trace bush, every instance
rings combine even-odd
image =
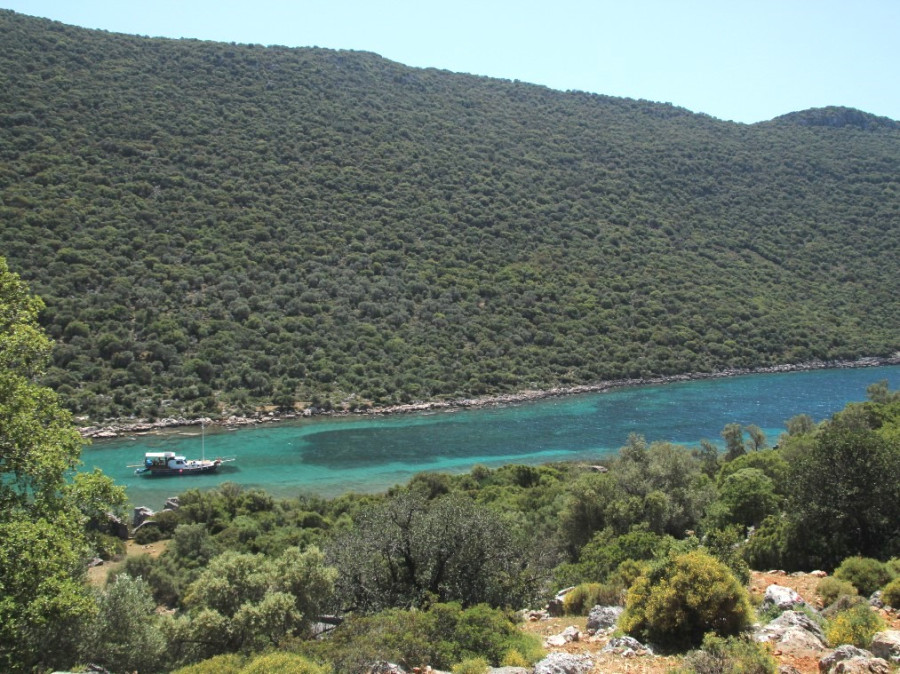
[[[623,590],[623,586],[603,583],[584,583],[577,586],[566,594],[563,601],[563,610],[566,615],[586,615],[595,605],[621,605]]]
[[[225,654],[216,656],[206,660],[175,670],[172,674],[240,674],[245,662],[245,657],[235,654]]]
[[[855,556],[844,559],[834,573],[834,577],[851,582],[862,596],[868,596],[882,587],[891,580],[891,573],[885,564],[876,559]]]
[[[272,653],[255,657],[241,670],[239,674],[268,674],[275,672],[282,674],[329,674],[329,670],[297,654],[283,653]]]
[[[486,674],[489,668],[489,662],[483,658],[469,658],[453,666],[451,670],[453,674]]]
[[[747,593],[725,565],[700,549],[674,556],[656,565],[646,574],[638,578],[627,594],[626,609],[620,621],[623,630],[640,639],[648,640],[665,648],[683,649],[697,646],[705,633],[714,632],[721,637],[735,635],[750,625],[753,616]]]
[[[165,537],[155,522],[147,522],[135,531],[134,536],[134,541],[140,545],[145,545],[156,542],[163,539]]]
[[[817,585],[816,590],[817,594],[822,598],[823,605],[827,607],[834,603],[840,596],[854,596],[858,594],[856,587],[848,581],[831,576],[822,579]]]
[[[886,604],[896,609],[900,607],[900,577],[893,580],[884,587],[882,591],[882,601]]]
[[[528,668],[531,663],[519,650],[514,648],[507,651],[500,662],[500,667],[515,667]]]
[[[868,648],[874,634],[884,629],[884,622],[879,615],[872,610],[867,604],[860,604],[838,614],[828,625],[825,631],[826,637],[833,648],[845,644],[849,644],[862,648]]]
[[[692,651],[685,657],[682,668],[675,670],[675,674],[774,674],[777,670],[777,663],[764,645],[745,638],[731,637],[725,639],[709,634],[704,638],[701,650]]]

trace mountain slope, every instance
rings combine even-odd
[[[886,127],[870,130],[777,123],[743,126],[663,105],[402,66],[372,54],[140,38],[80,29],[0,11],[0,251],[48,305],[42,321],[59,343],[48,380],[76,411],[96,417],[212,411],[217,405],[383,403],[647,375],[889,353],[900,348],[897,266],[900,216],[900,132]]]

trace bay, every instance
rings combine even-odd
[[[567,460],[595,461],[618,451],[632,433],[642,434],[648,441],[664,440],[694,446],[704,438],[721,445],[720,431],[727,423],[757,424],[774,444],[789,418],[797,414],[809,414],[817,423],[843,408],[847,402],[864,400],[867,385],[886,379],[892,389],[900,388],[900,365],[868,368],[837,369],[749,375],[625,388],[475,409],[388,416],[322,417],[226,430],[218,427],[208,428],[202,441],[199,429],[98,441],[83,451],[83,471],[98,467],[127,488],[131,504],[160,508],[167,497],[193,487],[210,488],[226,481],[262,488],[279,498],[311,493],[331,497],[345,492],[379,492],[422,471],[463,472],[478,464],[494,467],[510,463],[542,463]],[[189,458],[234,456],[238,460],[222,467],[218,474],[154,479],[135,475],[128,465],[140,463],[147,451],[174,451]]]

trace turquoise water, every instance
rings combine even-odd
[[[131,503],[159,508],[167,497],[192,487],[210,488],[226,480],[250,487],[261,487],[280,498],[306,493],[330,496],[352,491],[380,491],[423,471],[462,472],[478,462],[492,467],[510,463],[536,463],[576,459],[594,460],[617,451],[632,432],[654,439],[696,445],[702,438],[720,442],[719,433],[727,423],[757,424],[774,444],[788,418],[804,412],[819,421],[842,409],[847,402],[864,400],[867,385],[886,378],[892,389],[900,388],[900,366],[755,375],[619,389],[489,408],[379,417],[316,418],[232,430],[206,429],[205,457],[235,456],[238,460],[223,467],[218,474],[175,478],[141,478],[126,466],[139,463],[147,451],[175,451],[192,459],[201,457],[200,429],[96,442],[83,453],[84,470],[98,467],[127,488]]]

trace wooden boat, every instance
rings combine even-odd
[[[183,456],[179,456],[172,452],[147,452],[145,456],[144,465],[135,470],[135,474],[147,476],[177,476],[202,474],[215,472],[226,459],[217,458],[213,460],[199,459],[188,460]]]

